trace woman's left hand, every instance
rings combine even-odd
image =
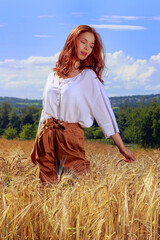
[[[118,147],[121,154],[125,157],[124,161],[129,162],[135,161],[136,159],[134,155],[130,150],[126,148],[123,142],[119,133],[115,133],[115,134],[111,136],[114,142],[117,146]]]
[[[127,162],[131,162],[136,160],[136,159],[132,151],[131,151],[124,146],[122,149],[119,149],[120,153],[125,157],[124,161]]]

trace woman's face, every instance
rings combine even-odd
[[[95,38],[93,33],[87,32],[85,32],[81,34],[77,39],[77,55],[79,59],[80,60],[84,60],[92,53],[95,41]]]

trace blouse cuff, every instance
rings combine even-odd
[[[110,124],[106,124],[101,127],[102,130],[104,134],[105,138],[108,138],[117,133],[119,133],[118,125],[117,127],[116,125],[114,126],[111,122]]]

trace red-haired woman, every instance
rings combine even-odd
[[[104,60],[104,52],[101,39],[99,35],[94,29],[86,25],[80,25],[72,30],[68,37],[64,46],[59,56],[56,66],[49,75],[45,87],[43,95],[43,109],[41,115],[39,126],[31,158],[34,164],[38,162],[40,173],[40,178],[43,183],[54,183],[58,181],[58,168],[67,170],[76,176],[86,174],[90,172],[90,162],[85,158],[84,143],[84,137],[83,128],[91,127],[95,118],[106,138],[111,137],[119,149],[119,150],[124,156],[126,161],[130,162],[135,160],[133,153],[126,148],[119,134],[119,131],[114,114],[111,108],[110,102],[107,96],[103,85],[102,74],[105,65]]]

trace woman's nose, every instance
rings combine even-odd
[[[88,50],[88,44],[85,44],[85,49]]]

